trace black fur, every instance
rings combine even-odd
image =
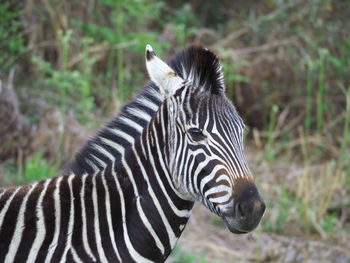
[[[217,56],[212,52],[202,47],[198,46],[191,46],[174,56],[169,62],[170,67],[174,69],[177,74],[183,78],[185,77],[183,74],[183,66],[187,75],[192,70],[194,70],[194,76],[198,81],[200,86],[204,86],[207,90],[212,92],[214,94],[221,94],[225,92],[225,89],[223,79],[223,74],[219,60]]]
[[[146,59],[149,61],[150,60],[155,56],[156,56],[155,52],[153,50],[151,51],[147,50],[146,53]]]

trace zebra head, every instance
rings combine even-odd
[[[198,47],[192,47],[180,53],[170,61],[170,67],[157,56],[148,44],[146,50],[146,66],[151,79],[159,88],[164,97],[164,100],[158,111],[156,121],[161,129],[164,151],[164,161],[167,165],[176,189],[186,200],[199,201],[212,211],[222,217],[230,231],[234,233],[246,233],[254,229],[260,221],[265,210],[265,204],[256,187],[251,173],[246,163],[243,150],[243,138],[244,124],[231,102],[226,97],[222,69],[218,59],[213,53],[206,49]]]

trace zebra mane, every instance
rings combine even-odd
[[[214,94],[221,94],[225,92],[224,77],[223,70],[218,58],[214,53],[207,49],[199,46],[192,46],[175,55],[169,62],[170,67],[174,69],[178,75],[179,75],[184,79],[190,82],[193,86],[198,87],[204,88],[206,91],[210,91]]]
[[[103,169],[104,167],[112,162],[111,157],[114,163],[120,161],[124,152],[128,150],[136,139],[141,135],[142,131],[150,121],[158,109],[163,99],[158,88],[154,83],[150,82],[143,89],[134,99],[122,108],[120,114],[105,125],[95,136],[88,140],[85,144],[75,156],[74,160],[64,169],[64,173],[82,174],[86,173],[90,174]],[[177,74],[188,81],[192,82],[192,85],[210,90],[214,94],[222,94],[224,91],[224,85],[222,68],[216,55],[207,49],[196,46],[192,46],[176,54],[169,62],[169,66],[175,70]],[[111,147],[110,144],[105,143],[106,139],[113,142],[116,147]]]
[[[112,154],[115,162],[119,162],[123,153],[119,150],[123,148],[123,152],[127,151],[131,146],[135,139],[141,135],[142,131],[147,125],[157,110],[163,99],[158,88],[154,83],[150,82],[143,89],[132,101],[122,107],[121,112],[104,126],[95,136],[88,140],[85,144],[75,156],[74,161],[72,162],[64,169],[65,173],[72,173],[76,174],[93,173],[104,168],[103,167],[112,161],[111,159],[107,158],[106,153]],[[104,142],[106,138],[120,147],[114,148]]]

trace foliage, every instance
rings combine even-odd
[[[17,169],[10,165],[4,168],[5,171],[3,175],[3,179],[7,185],[24,185],[34,183],[44,179],[50,178],[57,175],[58,171],[58,166],[55,164],[49,163],[43,156],[42,152],[40,151],[33,156],[27,159],[26,163],[21,163]]]
[[[26,51],[23,36],[21,32],[23,29],[24,25],[21,23],[20,18],[22,11],[21,9],[16,9],[11,2],[5,2],[0,5],[0,48],[1,52],[0,61],[0,72],[4,71],[4,72],[8,71],[10,67],[12,67],[17,58]]]
[[[54,165],[44,160],[43,157],[42,152],[38,152],[38,153],[28,160],[25,166],[24,171],[24,177],[25,179],[24,184],[28,184],[37,182],[43,179],[49,178],[54,176],[57,175],[57,167]]]
[[[61,106],[63,117],[65,113],[67,105],[67,99],[72,100],[68,105],[74,104],[75,111],[79,114],[78,117],[82,122],[86,122],[88,119],[88,113],[95,109],[95,103],[92,95],[91,72],[91,68],[94,63],[94,60],[88,57],[87,50],[89,43],[89,39],[85,38],[82,40],[84,44],[83,49],[83,54],[82,63],[84,66],[82,71],[76,70],[67,71],[67,62],[69,46],[72,36],[72,31],[68,31],[64,36],[60,31],[60,39],[63,46],[64,53],[62,65],[61,69],[58,70],[54,69],[50,62],[47,62],[38,57],[33,56],[32,61],[37,66],[41,87],[44,90],[49,90],[47,99]],[[57,102],[56,94],[61,94]],[[77,105],[74,101],[80,101]]]
[[[172,252],[171,256],[173,257],[172,263],[193,263],[197,262],[201,263],[205,263],[207,262],[205,259],[204,255],[198,255],[184,252],[179,246],[176,246]]]
[[[79,20],[73,20],[73,23],[79,27],[83,35],[87,36],[93,39],[97,42],[107,42],[111,47],[109,54],[110,58],[108,62],[107,73],[106,72],[107,79],[113,77],[113,72],[117,72],[117,82],[118,94],[123,100],[127,99],[131,92],[136,90],[131,88],[135,79],[134,73],[130,71],[130,67],[125,67],[124,53],[143,52],[146,43],[154,43],[154,47],[161,55],[164,44],[156,42],[156,34],[147,30],[148,23],[153,20],[159,18],[161,8],[165,5],[161,2],[139,1],[118,1],[104,0],[99,3],[99,8],[94,11],[92,15],[94,19],[90,22],[86,22]],[[101,13],[109,13],[107,22],[105,16],[101,16]]]
[[[221,58],[227,89],[227,96],[231,98],[250,131],[247,136],[247,142],[254,150],[254,154],[263,156],[261,162],[271,172],[273,187],[262,183],[260,188],[266,191],[268,208],[264,219],[263,230],[281,234],[310,233],[325,238],[339,232],[349,224],[349,219],[343,219],[342,210],[350,208],[350,181],[348,177],[350,156],[350,43],[348,18],[350,9],[347,1],[297,0],[236,1],[234,6],[230,1],[215,2],[206,0],[192,1],[101,0],[96,1],[28,1],[20,6],[7,1],[0,5],[0,71],[7,72],[14,64],[17,69],[15,78],[16,90],[22,97],[39,99],[60,108],[63,121],[67,113],[72,113],[80,122],[86,125],[113,113],[141,87],[147,79],[144,66],[144,47],[149,42],[159,55],[166,58],[190,44],[202,44],[214,50]],[[2,180],[7,184],[32,182],[56,174],[60,161],[48,161],[39,151],[25,163],[7,166]],[[292,185],[275,179],[279,165],[286,162],[290,164],[297,163],[302,171]],[[201,256],[185,253],[178,247],[173,254],[178,262],[203,262]],[[265,174],[256,178],[263,183]],[[214,220],[213,224],[223,225],[222,221]],[[62,160],[59,155],[55,160]]]

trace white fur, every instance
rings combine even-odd
[[[181,88],[183,81],[183,79],[178,76],[167,64],[155,55],[149,60],[146,59],[146,67],[149,75],[151,79],[159,88],[162,94],[168,97],[174,95],[177,89]],[[146,52],[154,52],[151,46],[147,44],[146,48]]]

